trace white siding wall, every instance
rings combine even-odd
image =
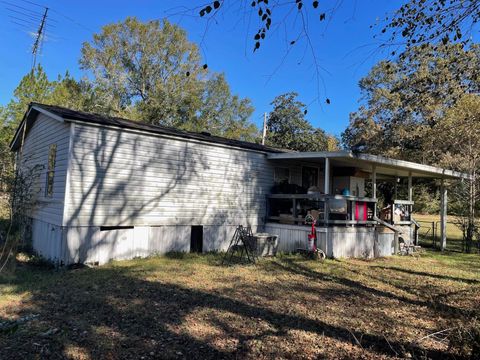
[[[165,253],[151,247],[156,243],[148,240],[155,238],[150,235],[154,228],[148,227],[138,227],[132,228],[101,231],[98,227],[69,227],[65,229],[65,236],[61,253],[61,261],[66,264],[77,263],[93,263],[104,264],[113,259],[128,259],[136,257],[144,257],[158,253]],[[177,232],[177,239],[181,240],[180,232]],[[168,249],[169,252],[177,249]]]
[[[234,234],[236,230],[237,225],[223,226],[213,225],[215,226],[205,226],[203,234],[204,251],[227,251],[229,245]],[[252,232],[254,233],[259,232],[259,230],[264,228],[261,226],[252,226]]]
[[[32,231],[34,248],[43,256],[66,264],[76,262],[97,262],[102,264],[112,259],[123,259],[173,251],[190,251],[191,225],[203,225],[203,251],[226,250],[237,224],[251,225],[254,232],[262,227],[265,214],[266,197],[273,183],[273,166],[262,153],[198,142],[157,136],[125,130],[77,124],[65,124],[40,114],[25,140],[23,152],[23,166],[32,167],[39,164],[43,167],[35,186],[38,205],[33,215]],[[328,229],[318,228],[319,245],[331,257],[373,256],[375,233],[373,229],[342,228]],[[265,230],[280,235],[279,251],[293,251],[299,247],[304,247],[309,229],[278,224],[267,224]],[[57,144],[57,149],[53,197],[44,197],[49,148],[51,144]],[[291,162],[289,166],[291,170],[291,182],[301,185],[301,163]],[[134,228],[100,231],[100,226],[134,226]],[[389,236],[381,234],[376,241],[391,243]],[[320,168],[318,186],[323,187],[323,174]],[[389,249],[380,252],[378,242],[375,251],[387,254]]]
[[[375,228],[349,227],[341,228],[343,227],[334,227],[329,229],[327,239],[327,256],[330,256],[334,258],[348,258],[352,257],[359,258],[374,258],[374,252],[376,233]]]
[[[45,223],[56,225],[62,225],[64,199],[67,168],[67,164],[69,141],[69,124],[61,123],[40,113],[37,118],[24,141],[22,156],[18,163],[20,168],[32,168],[38,165],[38,176],[33,190],[37,201],[37,206],[34,212],[31,214],[32,218],[40,220]],[[50,144],[56,144],[57,148],[53,192],[52,197],[45,197],[45,192],[46,176],[49,150]]]
[[[38,219],[32,219],[32,245],[36,252],[46,258],[55,262],[62,261],[63,257],[62,256],[63,228],[59,226],[44,222]]]
[[[264,154],[201,143],[158,137],[121,130],[75,124],[70,168],[68,200],[69,204],[64,224],[68,226],[169,225],[187,225],[260,224],[265,213],[266,197],[273,183],[273,171]]]
[[[307,246],[308,234],[312,233],[311,232],[311,228],[307,226],[301,226],[284,224],[272,223],[267,223],[265,226],[265,231],[272,234],[278,235],[278,251],[283,252],[293,252],[300,248],[304,250]],[[317,233],[317,239],[319,236],[318,231]]]
[[[129,258],[173,251],[190,251],[191,225],[203,225],[203,251],[226,250],[237,224],[251,225],[254,231],[264,222],[266,198],[273,183],[273,169],[267,160],[265,154],[186,140],[169,138],[123,130],[78,124],[74,126],[70,159],[64,223],[66,227],[62,259],[63,263],[84,262],[97,262],[101,264],[113,259]],[[134,229],[124,229],[100,231],[100,226],[134,226]]]
[[[375,241],[374,254],[375,257],[383,257],[393,255],[395,246],[394,239],[394,232],[382,226],[376,226],[377,232]]]

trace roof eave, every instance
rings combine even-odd
[[[441,179],[471,179],[471,176],[467,174],[455,171],[417,163],[407,161],[388,158],[382,156],[369,154],[355,153],[348,151],[337,151],[335,152],[302,152],[292,153],[270,154],[269,153],[268,158],[274,160],[312,160],[321,158],[338,159],[358,159],[362,161],[394,168],[402,169],[406,171],[414,171],[420,174],[425,174],[425,177],[433,177]]]
[[[64,119],[60,116],[52,112],[46,110],[39,106],[34,103],[29,103],[29,107],[16,131],[12,140],[9,145],[11,151],[15,151],[19,148],[20,144],[18,143],[20,140],[20,134],[22,134],[24,130],[22,129],[28,124],[28,120],[32,119],[32,117],[36,117],[39,113],[41,113],[55,120],[60,122],[64,122]],[[31,114],[37,112],[33,115]],[[25,131],[28,132],[28,129]]]

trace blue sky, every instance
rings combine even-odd
[[[128,16],[135,16],[143,20],[157,19],[165,17],[186,29],[190,40],[201,44],[202,53],[211,70],[225,73],[233,92],[243,97],[250,97],[256,110],[251,120],[260,126],[263,112],[271,111],[270,103],[276,95],[290,91],[299,92],[299,99],[308,105],[308,120],[330,133],[338,135],[348,126],[349,113],[357,109],[360,97],[358,82],[375,63],[387,55],[378,51],[378,41],[372,36],[381,31],[379,27],[369,28],[377,21],[397,8],[403,1],[367,0],[323,0],[315,12],[311,7],[311,1],[304,0],[309,12],[308,22],[310,41],[315,51],[317,63],[322,68],[318,82],[311,50],[306,39],[300,40],[292,48],[288,43],[297,37],[302,25],[300,18],[293,13],[288,17],[289,21],[277,27],[277,21],[285,16],[287,9],[282,6],[273,10],[273,29],[259,50],[253,54],[253,36],[258,28],[257,14],[250,16],[250,1],[246,1],[246,9],[242,8],[243,1],[227,0],[227,6],[210,21],[194,16],[183,9],[203,5],[208,1],[151,0],[119,1],[4,0],[0,0],[0,34],[3,40],[0,49],[0,104],[7,103],[22,76],[29,71],[32,60],[30,52],[33,40],[27,29],[35,29],[36,17],[27,18],[33,23],[21,22],[10,17],[16,15],[25,20],[25,15],[13,13],[10,9],[32,14],[28,11],[43,11],[34,2],[51,8],[47,37],[37,61],[43,65],[50,79],[68,71],[78,79],[85,74],[79,69],[78,61],[82,42],[91,40],[93,33],[99,32],[102,26],[108,23],[121,21]],[[322,12],[327,12],[327,20],[322,22],[317,19]],[[335,3],[342,3],[331,17],[331,10]],[[331,100],[330,106],[325,103],[326,97]],[[26,26],[15,25],[14,21]]]

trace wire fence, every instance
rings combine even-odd
[[[419,241],[421,246],[439,249],[441,249],[441,221],[415,220],[420,225],[419,232]],[[453,222],[447,222],[446,227],[447,240],[446,245],[446,250],[451,251],[462,252],[466,252],[466,245],[463,239],[463,235],[461,229]],[[480,253],[480,242],[476,240],[472,243],[471,252]]]

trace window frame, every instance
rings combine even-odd
[[[47,162],[47,169],[45,175],[45,185],[44,194],[45,198],[53,198],[54,188],[55,173],[57,152],[58,148],[56,143],[54,143],[49,145],[49,148]]]
[[[288,180],[287,178],[288,184],[291,184],[291,171],[290,167],[275,166],[274,169],[274,182],[277,184],[281,183],[280,182],[278,179],[277,173],[277,169],[287,170],[288,172]]]
[[[317,175],[316,184],[312,185],[309,186],[312,186],[319,187],[320,179],[320,173],[321,175],[320,167],[316,166],[302,165],[301,168],[301,184],[302,188],[304,186],[303,175],[304,168],[316,169]]]

